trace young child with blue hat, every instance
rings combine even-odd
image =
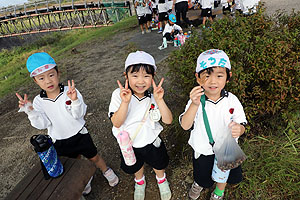
[[[102,157],[97,153],[97,149],[93,142],[91,137],[85,125],[84,115],[85,116],[87,107],[80,92],[75,87],[74,79],[73,81],[68,80],[68,87],[61,84],[59,80],[60,75],[55,61],[50,55],[44,52],[39,52],[31,55],[28,59],[26,65],[29,72],[34,81],[41,89],[40,94],[35,97],[32,103],[28,98],[26,93],[23,97],[17,93],[16,94],[19,100],[20,111],[27,114],[32,126],[38,129],[47,129],[58,155],[73,158],[78,158],[82,155],[95,163],[96,166],[101,169],[103,174],[108,181],[110,186],[115,186],[120,181],[112,169],[108,167]],[[90,180],[83,193],[83,194],[87,194],[91,191]]]
[[[183,129],[192,131],[188,142],[193,149],[193,168],[194,182],[189,192],[189,197],[193,199],[198,199],[203,188],[210,188],[216,182],[216,188],[211,194],[210,200],[221,200],[224,196],[224,191],[227,183],[236,184],[242,181],[242,171],[241,166],[227,171],[217,170],[215,155],[213,149],[214,145],[222,144],[226,136],[230,134],[237,140],[245,131],[245,126],[247,122],[243,107],[237,97],[224,89],[232,74],[230,60],[224,51],[216,49],[210,49],[200,54],[197,60],[196,72],[195,75],[198,85],[191,90],[190,95],[190,99],[187,104],[184,112],[180,115],[179,120]],[[216,171],[218,171],[222,174],[216,174]]]
[[[170,14],[169,16],[169,20],[164,29],[163,34],[163,42],[161,46],[158,48],[161,50],[167,48],[167,43],[173,43],[173,41],[177,34],[183,33],[182,29],[179,25],[175,24],[176,22],[176,16],[174,14]]]

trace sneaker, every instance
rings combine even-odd
[[[149,29],[145,31],[147,32],[145,33],[150,33],[151,31],[151,29]]]
[[[119,181],[119,179],[112,169],[111,168],[107,168],[109,169],[103,174],[106,179],[108,180],[109,184],[109,185],[113,187],[117,185]]]
[[[224,192],[223,195],[221,196],[216,195],[213,191],[211,194],[210,200],[222,200],[224,196]]]
[[[192,186],[189,192],[189,197],[194,200],[198,199],[202,190],[203,190],[203,187],[199,186],[195,181],[192,185]]]
[[[142,33],[141,31],[142,35],[146,32],[142,31]]]
[[[173,44],[174,42],[170,40],[171,41],[167,40],[167,43]]]
[[[203,25],[203,29],[205,29],[205,25]]]
[[[160,50],[162,50],[168,48],[163,45],[162,45],[157,48]]]
[[[84,191],[82,193],[83,196],[85,196],[89,194],[90,194],[91,190],[91,182],[93,178],[93,176],[92,176],[89,181],[85,187]]]
[[[163,183],[159,184],[158,185],[160,192],[161,200],[170,200],[171,198],[171,194],[172,196],[168,181],[166,179]]]
[[[156,33],[160,33],[159,34],[163,32],[163,30],[160,30]]]
[[[135,183],[134,200],[144,200],[145,198],[145,193],[146,183],[145,181],[143,185],[138,185],[140,184]]]

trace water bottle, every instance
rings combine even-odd
[[[121,131],[118,135],[117,138],[122,154],[126,165],[129,166],[131,166],[135,164],[136,162],[136,158],[133,150],[132,143],[132,142],[129,136],[129,133],[125,131]]]
[[[47,135],[35,135],[31,137],[30,141],[32,145],[33,145],[35,150],[39,156],[42,166],[42,170],[44,174],[44,177],[47,181],[50,177],[56,178],[54,177],[59,177],[63,172],[64,171],[63,166],[59,159],[57,155],[57,153],[52,143],[52,142],[51,138]]]
[[[177,45],[178,41],[178,38],[176,36],[174,39],[174,47],[175,47],[179,46]]]

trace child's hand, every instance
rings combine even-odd
[[[154,98],[157,102],[158,101],[162,99],[163,99],[164,93],[164,89],[162,88],[162,84],[164,80],[164,78],[162,78],[161,81],[160,81],[158,86],[156,86],[154,79],[152,79],[153,93]]]
[[[117,82],[119,86],[120,90],[120,94],[121,98],[124,103],[129,103],[131,99],[132,93],[130,89],[128,87],[128,80],[126,80],[125,85],[125,89],[122,85],[118,79]]]
[[[77,100],[78,99],[77,96],[77,92],[75,88],[74,80],[72,80],[72,85],[70,84],[70,80],[68,80],[68,85],[69,89],[67,93],[67,96],[73,101]]]
[[[246,128],[242,125],[232,121],[229,125],[229,129],[230,127],[232,131],[232,137],[235,138],[239,137],[240,136],[244,133],[245,129]]]
[[[201,97],[204,93],[204,88],[203,90],[202,86],[197,86],[193,88],[190,93],[190,98],[193,104],[197,105],[198,107],[200,104],[200,99]]]
[[[18,97],[19,101],[19,108],[21,108],[25,106],[25,104],[30,103],[31,105],[31,100],[30,102],[27,98],[27,94],[24,94],[24,100],[17,92],[16,95]],[[28,107],[30,108],[28,109],[33,110],[33,107],[31,106]]]

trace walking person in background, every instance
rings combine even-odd
[[[146,32],[149,32],[148,29],[146,15],[145,10],[146,4],[144,0],[135,0],[135,1],[134,5],[136,9],[136,13],[138,18],[138,22],[140,26],[141,30],[141,33],[144,34],[145,34],[144,28],[145,26]]]
[[[182,26],[181,21],[181,16],[183,20],[187,25],[190,25],[191,24],[188,18],[187,19],[188,5],[188,0],[173,0],[173,7],[172,11],[173,10],[175,9],[176,17],[176,22],[177,20],[176,24],[180,26]]]
[[[203,17],[202,25],[204,29],[206,26],[206,22],[208,18],[212,24],[213,23],[212,14],[212,8],[214,4],[214,0],[201,0],[200,3],[202,7],[201,14],[202,19]]]

